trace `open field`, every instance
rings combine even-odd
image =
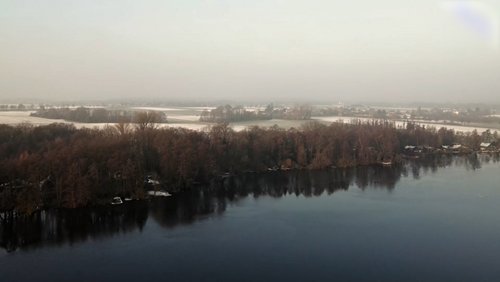
[[[199,122],[200,112],[210,108],[200,107],[173,107],[169,108],[155,107],[134,107],[133,110],[152,110],[165,112],[170,123],[159,125],[167,127],[180,127],[195,130],[202,130],[211,124]],[[7,124],[11,125],[22,124],[45,125],[53,123],[72,123],[78,128],[104,128],[108,123],[85,123],[69,122],[64,120],[43,118],[30,116],[31,111],[0,111],[0,124]],[[240,122],[230,123],[231,127],[238,132],[252,126],[269,127],[276,125],[285,129],[288,129],[293,127],[298,128],[310,120],[289,120],[273,119],[271,120],[263,120]],[[437,128],[444,127],[457,131],[466,132],[471,132],[475,129],[480,133],[489,130],[494,131],[498,129],[493,126],[483,125],[480,126],[476,125],[453,125],[420,121],[413,121],[418,124]],[[318,121],[323,123],[340,122],[349,123],[357,120],[365,122],[374,120],[370,118],[348,117],[330,116],[328,117],[313,117],[312,120]],[[393,121],[397,127],[405,126],[407,122],[401,121]]]
[[[417,124],[426,126],[427,127],[433,127],[438,128],[445,127],[449,129],[452,129],[456,131],[465,132],[472,132],[474,129],[481,133],[487,130],[493,131],[498,130],[494,127],[465,126],[459,125],[454,125],[438,123],[427,122],[421,121],[412,121]],[[329,117],[314,117],[312,118],[319,121],[330,122],[340,122],[349,123],[358,120],[364,122],[375,120],[377,119],[368,118],[352,117],[346,117],[333,116]],[[405,126],[407,122],[403,121],[390,121],[394,122],[397,127]]]

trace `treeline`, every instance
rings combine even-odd
[[[219,106],[216,108],[209,111],[205,110],[201,113],[200,118],[200,122],[210,122],[214,123],[231,122],[245,121],[260,120],[267,120],[272,119],[272,113],[273,109],[269,106],[263,111],[250,111],[241,106],[232,107],[231,105],[226,105],[224,106]]]
[[[0,104],[0,111],[20,111],[33,110],[37,108],[39,108],[38,107],[32,104],[25,105],[23,104]]]
[[[281,119],[296,120],[310,120],[312,112],[312,107],[305,105],[290,107],[282,107],[276,108],[270,103],[265,109],[260,109],[248,110],[241,106],[232,107],[231,105],[220,106],[209,111],[207,110],[203,111],[200,116],[200,121],[203,122],[219,123],[230,122],[249,121],[260,120]]]
[[[477,107],[473,108],[462,108],[458,109],[442,108],[435,108],[423,109],[420,107],[414,110],[392,109],[380,109],[367,107],[359,105],[360,106],[346,106],[314,108],[313,116],[335,116],[358,117],[379,119],[400,120],[415,120],[438,121],[441,123],[458,124],[469,123],[481,123],[500,124],[500,117],[495,115],[497,110],[486,108],[481,108]]]
[[[68,121],[86,123],[118,123],[122,122],[129,123],[134,122],[140,112],[128,110],[113,110],[102,108],[95,108],[79,107],[74,109],[68,108],[42,108],[30,115],[32,116],[53,119],[60,119]],[[155,112],[156,118],[156,122],[161,123],[167,121],[166,115],[161,112]]]
[[[442,109],[438,108],[426,109],[421,109],[420,107],[416,110],[411,111],[411,115],[417,119],[436,121],[442,120],[451,122],[462,123],[493,123],[500,124],[500,117],[494,116],[492,110],[487,108],[481,108],[477,107],[458,110]]]
[[[64,207],[71,208],[106,203],[114,196],[145,198],[145,179],[152,177],[160,181],[163,189],[173,191],[191,188],[199,183],[206,183],[223,175],[284,169],[323,169],[333,167],[348,167],[386,162],[398,163],[406,145],[423,145],[437,147],[446,144],[460,143],[478,150],[483,137],[476,133],[464,135],[445,129],[428,129],[411,124],[404,128],[395,128],[392,123],[375,121],[368,123],[349,124],[335,123],[328,126],[312,122],[299,129],[264,128],[254,127],[236,133],[226,124],[218,124],[202,132],[179,128],[155,128],[154,115],[144,113],[136,125],[122,123],[102,129],[76,129],[72,125],[58,124],[37,127],[26,125],[16,126],[0,125],[0,210],[17,210],[27,214],[44,207]]]

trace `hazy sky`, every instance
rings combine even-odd
[[[107,98],[143,98],[189,99],[194,98],[278,100],[314,98],[329,101],[395,100],[400,101],[500,101],[500,64],[498,18],[500,14],[500,1],[370,0],[180,0],[59,0],[0,0],[0,98],[102,99]]]

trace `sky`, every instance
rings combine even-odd
[[[372,0],[177,0],[84,0],[0,0],[0,99],[48,99],[59,100],[121,99],[209,100],[213,99],[274,101],[301,100],[331,101],[460,102],[497,102],[500,96],[500,72],[499,27],[500,1]]]

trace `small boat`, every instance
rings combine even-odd
[[[380,163],[384,166],[392,166],[392,162],[391,161],[387,161],[386,162],[382,162]]]
[[[161,190],[157,191],[150,190],[146,193],[150,196],[161,197],[167,197],[172,196],[171,194],[165,191]]]
[[[116,205],[123,204],[123,202],[121,198],[119,197],[114,197],[111,202],[111,205]]]

